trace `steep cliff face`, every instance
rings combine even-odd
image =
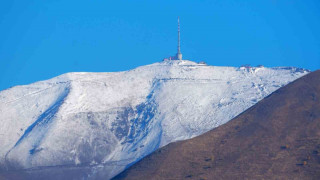
[[[227,123],[197,137],[187,140],[173,143],[157,150],[117,176],[113,179],[224,179],[320,179],[320,104],[320,71],[318,70],[303,77],[276,91],[243,113]]]
[[[94,178],[100,176],[111,178],[133,163],[157,149],[171,142],[187,139],[194,137],[225,123],[277,89],[309,72],[298,68],[241,68],[208,66],[188,61],[168,61],[140,67],[129,71],[110,73],[69,73],[47,80],[24,86],[17,86],[0,92],[0,174],[10,174],[14,172],[29,175],[45,172],[49,174],[73,174],[74,176]]]

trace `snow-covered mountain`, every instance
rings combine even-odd
[[[129,71],[109,73],[67,73],[49,80],[37,82],[29,85],[14,87],[0,92],[0,171],[21,170],[32,174],[44,169],[55,171],[59,169],[64,169],[81,172],[81,176],[91,178],[102,177],[111,178],[119,173],[131,164],[157,149],[171,142],[187,139],[201,134],[226,122],[282,86],[308,73],[305,69],[281,67],[275,68],[256,67],[246,68],[208,66],[183,59],[182,61],[167,61],[140,67]]]

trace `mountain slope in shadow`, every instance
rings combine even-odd
[[[320,69],[303,77],[276,91],[229,122],[202,135],[189,140],[172,143],[154,152],[114,178],[115,179],[320,179]]]

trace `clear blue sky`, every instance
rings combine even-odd
[[[246,1],[232,0],[196,0],[192,1],[184,0],[132,0],[128,1],[120,0],[60,0],[1,0],[0,5],[0,91],[12,86],[27,84],[37,81],[47,79],[68,72],[82,71],[95,72],[104,72],[128,70],[140,66],[160,61],[165,57],[176,54],[177,26],[177,16],[180,16],[181,26],[181,49],[185,60],[204,61],[211,65],[224,66],[239,66],[243,64],[257,65],[261,64],[269,67],[278,66],[294,66],[315,70],[320,68],[320,0],[250,0]]]

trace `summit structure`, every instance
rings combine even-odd
[[[182,55],[180,49],[180,27],[179,16],[178,19],[178,45],[177,49],[176,60],[182,60]]]
[[[164,61],[173,60],[182,60],[182,54],[180,48],[180,25],[179,16],[178,19],[178,41],[177,52],[175,56],[170,56],[169,58],[165,58],[163,59]]]

